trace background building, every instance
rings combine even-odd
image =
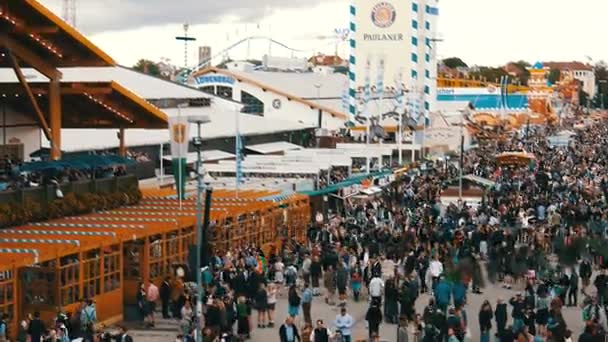
[[[572,62],[546,62],[542,64],[550,69],[556,69],[560,71],[561,75],[561,79],[569,78],[579,80],[582,84],[582,90],[586,92],[589,96],[589,98],[594,98],[596,93],[596,82],[594,70],[592,66],[581,62],[574,61]]]

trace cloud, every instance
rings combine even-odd
[[[193,25],[200,24],[215,24],[228,18],[244,22],[256,22],[280,9],[307,8],[312,7],[322,2],[322,0],[78,0],[77,25],[80,30],[89,34],[108,31],[132,29],[147,26],[155,26],[188,22]],[[41,0],[44,4],[60,14],[60,0]]]

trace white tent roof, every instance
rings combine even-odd
[[[217,98],[212,95],[208,94],[196,89],[170,81],[144,74],[126,67],[116,66],[118,67],[85,67],[63,68],[59,69],[63,76],[61,82],[109,82],[114,81],[125,87],[134,93],[145,99],[198,98]],[[26,79],[31,83],[47,83],[49,79],[36,70],[31,68],[22,68],[23,72]],[[18,83],[18,79],[11,68],[0,68],[0,83]]]
[[[281,174],[300,174],[305,175],[318,174],[320,170],[319,166],[309,165],[305,167],[301,165],[258,165],[254,166],[242,167],[242,173],[258,173]],[[217,164],[206,164],[204,168],[205,172],[213,172],[236,173],[235,163],[219,163]]]
[[[291,150],[298,150],[303,148],[298,145],[283,141],[278,141],[280,142],[275,142],[262,144],[252,145],[246,146],[246,149],[255,152],[263,154],[267,154],[283,152]]]
[[[201,151],[202,162],[206,162],[217,161],[227,159],[235,158],[234,154],[219,150],[208,150],[206,151]],[[196,152],[192,152],[187,154],[186,158],[189,165],[196,162],[198,157]],[[168,161],[172,160],[173,156],[164,156],[163,159]]]
[[[117,136],[117,130],[113,129],[102,130],[64,129],[62,133],[62,150],[66,152],[74,152],[117,148],[119,143]],[[212,104],[212,107],[190,108],[185,108],[181,110],[183,116],[206,114],[211,119],[210,123],[203,125],[202,130],[203,140],[218,138],[231,137],[235,136],[236,131],[235,124],[237,111]],[[295,122],[278,120],[272,120],[259,116],[239,113],[240,117],[240,135],[247,136],[274,133],[278,132],[304,130],[311,127]],[[132,129],[125,132],[125,141],[127,146],[140,146],[164,144],[169,142],[169,130],[156,130]],[[177,116],[177,109],[164,109],[168,116]],[[197,134],[193,126],[189,133],[191,138]],[[49,142],[43,139],[43,147],[50,147]]]

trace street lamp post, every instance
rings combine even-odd
[[[203,249],[203,239],[202,218],[202,204],[203,180],[202,157],[201,150],[202,146],[201,125],[211,121],[207,115],[188,116],[188,122],[193,123],[197,125],[197,136],[193,138],[193,145],[197,152],[197,163],[196,167],[197,179],[197,199],[196,222],[196,234],[197,238],[196,259],[197,300],[196,312],[197,312],[198,321],[196,329],[196,342],[202,342],[202,329],[201,325],[202,309],[202,300],[203,294],[202,287],[201,260]]]
[[[598,87],[600,99],[601,107],[602,110],[606,109],[604,107],[604,93],[602,89],[602,85],[608,83],[608,80],[603,79],[598,81],[599,83],[599,87]]]

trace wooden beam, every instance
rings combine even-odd
[[[124,128],[120,128],[119,131],[119,155],[122,157],[126,157],[127,152],[126,154],[125,135],[125,130]]]
[[[20,67],[17,59],[12,52],[8,52],[8,57],[15,73],[20,83],[24,89],[31,104],[37,116],[46,138],[50,140],[51,136],[49,127],[43,114],[33,93]]]
[[[51,80],[49,84],[49,110],[51,134],[51,155],[50,153],[51,160],[57,160],[61,158],[61,128],[62,124],[61,105],[61,99],[60,84],[59,80]]]
[[[40,34],[51,34],[58,33],[60,29],[56,26],[27,26],[22,28],[23,31],[29,34],[29,33]]]
[[[13,39],[5,33],[0,35],[0,45],[13,52],[18,58],[43,74],[50,79],[56,79],[58,80],[62,78],[62,74],[57,69],[47,62],[46,62],[44,58],[36,54],[29,49]]]

